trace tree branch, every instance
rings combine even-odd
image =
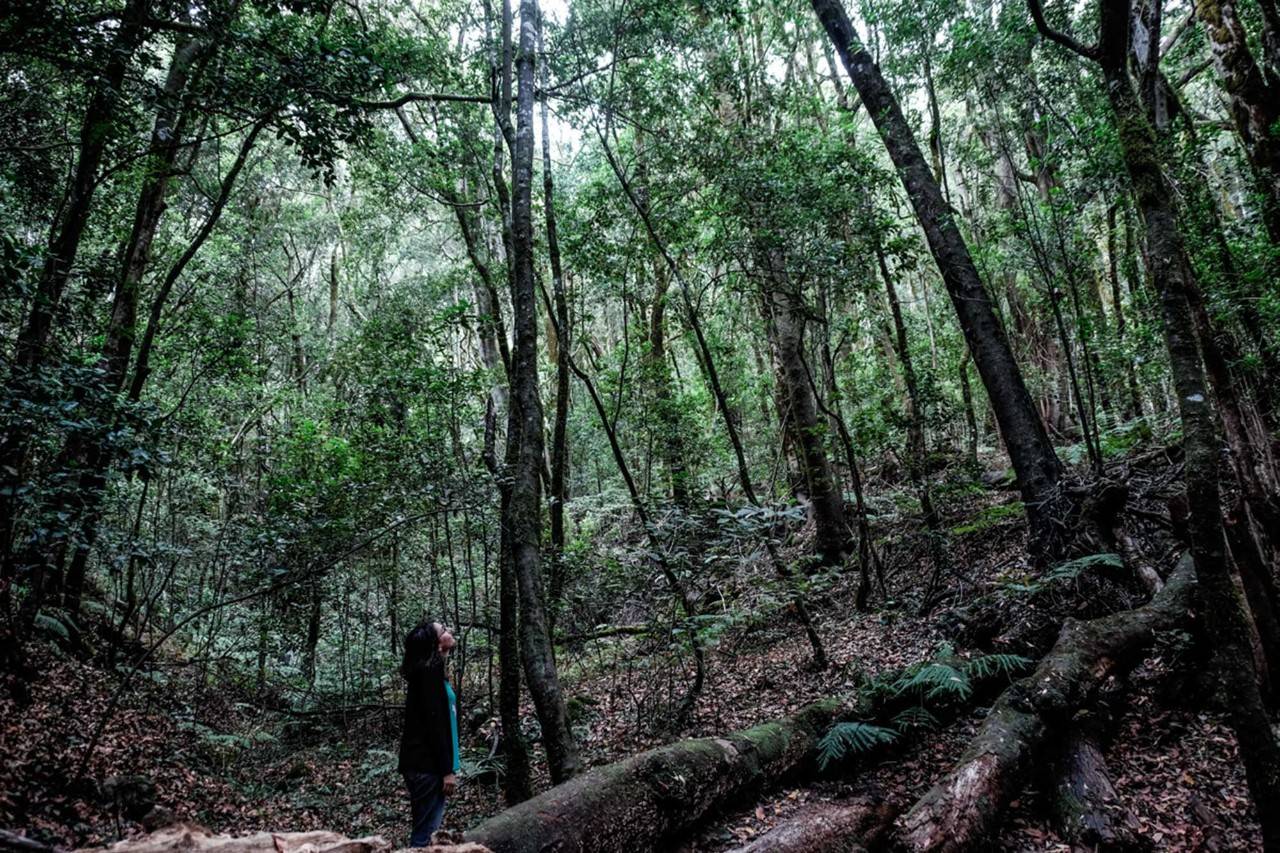
[[[1052,29],[1045,19],[1042,5],[1040,0],[1026,0],[1037,29],[1044,37],[1065,47],[1085,58],[1097,62],[1101,60],[1101,53],[1097,47],[1090,47],[1085,45],[1068,35]]]
[[[493,99],[489,96],[482,96],[447,93],[428,93],[408,92],[390,100],[381,101],[359,100],[353,100],[351,105],[366,109],[398,109],[411,102],[452,102],[490,104]]]

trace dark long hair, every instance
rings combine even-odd
[[[429,620],[423,620],[406,635],[404,642],[404,654],[400,672],[407,680],[415,668],[419,666],[431,667],[443,663],[439,648],[439,636],[435,627],[435,623]]]

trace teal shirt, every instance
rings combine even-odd
[[[460,754],[458,734],[457,707],[456,695],[450,683],[446,680],[445,687],[449,705],[453,752],[453,762],[452,769],[455,774],[460,772]]]

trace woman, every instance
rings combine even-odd
[[[456,643],[452,635],[441,623],[424,621],[415,627],[405,638],[401,672],[407,682],[404,729],[401,740],[398,765],[408,788],[413,826],[409,847],[426,847],[442,821],[446,797],[453,795],[460,766],[457,731],[456,697],[445,675],[445,659]]]

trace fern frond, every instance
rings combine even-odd
[[[900,732],[915,730],[929,730],[936,729],[939,725],[939,721],[935,716],[922,706],[912,706],[901,711],[893,718],[891,725]]]
[[[849,754],[858,754],[868,752],[878,746],[891,743],[899,737],[899,732],[891,728],[860,722],[847,722],[834,725],[818,743],[818,754],[820,767],[824,770],[833,762],[841,759]]]
[[[1049,582],[1075,579],[1081,572],[1094,567],[1123,568],[1123,561],[1119,555],[1112,553],[1100,553],[1085,556],[1062,563],[1050,570],[1043,578],[1044,582]]]
[[[897,695],[896,685],[900,675],[896,672],[879,674],[867,680],[861,688],[861,692],[871,704],[876,704]]]
[[[932,661],[907,671],[895,684],[895,692],[900,695],[906,693],[914,693],[930,700],[953,698],[966,701],[972,693],[972,686],[966,673],[948,664]]]
[[[989,679],[1000,674],[1011,678],[1029,670],[1035,662],[1024,656],[1012,654],[990,654],[975,658],[965,664],[965,672],[971,678]]]

